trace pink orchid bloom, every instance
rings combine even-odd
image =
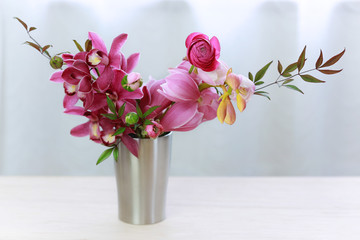
[[[165,78],[166,83],[161,85],[163,91],[158,91],[168,99],[175,102],[169,109],[161,120],[161,123],[165,131],[188,131],[197,127],[202,122],[213,119],[216,115],[216,110],[218,106],[217,100],[218,96],[217,94],[209,89],[204,90],[200,92],[195,80],[191,76],[188,72],[181,69],[173,69],[168,77]]]
[[[227,75],[226,82],[232,89],[232,93],[230,97],[233,99],[237,98],[236,99],[238,109],[242,112],[246,107],[246,105],[250,98],[253,94],[255,90],[255,84],[250,80],[244,76],[242,75],[237,75],[233,73],[231,73]]]
[[[160,106],[152,112],[147,118],[150,119],[155,119],[161,116],[164,110],[170,106],[172,102],[163,95],[158,92],[162,90],[161,85],[165,83],[165,79],[160,80],[156,80],[152,79],[150,81],[145,84],[142,88],[143,96],[140,101],[139,105],[143,113],[144,112],[145,112],[152,107],[156,106]]]
[[[126,72],[131,72],[136,65],[139,59],[139,53],[135,53],[129,56],[127,60],[125,57],[120,51],[125,42],[127,38],[127,34],[121,34],[114,39],[111,46],[110,51],[108,52],[104,42],[97,34],[93,32],[89,32],[89,38],[92,42],[93,49],[96,49],[98,54],[100,58],[100,63],[105,57],[109,60],[103,62],[108,64],[116,69],[121,69]]]

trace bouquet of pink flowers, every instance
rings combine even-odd
[[[307,82],[318,83],[325,82],[307,73],[314,70],[327,74],[334,74],[342,71],[327,69],[342,57],[345,50],[324,62],[322,52],[317,60],[314,68],[306,71],[302,70],[306,60],[304,48],[297,61],[284,68],[279,60],[277,67],[279,74],[278,80],[265,85],[262,79],[272,62],[268,63],[254,75],[249,72],[248,77],[235,73],[220,58],[220,43],[216,37],[210,38],[206,35],[198,32],[192,33],[186,38],[185,43],[187,50],[186,55],[176,68],[169,68],[169,75],[160,80],[151,79],[144,86],[141,75],[133,70],[139,59],[139,53],[135,53],[126,58],[121,50],[127,38],[127,34],[121,34],[114,39],[109,51],[101,38],[95,33],[89,32],[84,48],[74,40],[79,52],[75,54],[62,53],[51,56],[48,50],[52,45],[41,46],[30,34],[36,27],[29,27],[21,19],[15,18],[24,26],[32,41],[24,42],[33,47],[50,60],[50,65],[55,69],[60,69],[51,76],[50,80],[55,82],[62,83],[65,93],[63,104],[66,113],[86,117],[86,122],[73,128],[70,133],[74,136],[80,137],[89,136],[92,141],[110,147],[101,154],[98,164],[113,154],[116,160],[118,153],[118,145],[121,141],[134,155],[138,157],[138,145],[134,137],[141,138],[156,138],[167,132],[174,131],[189,131],[194,129],[202,123],[217,118],[222,123],[233,124],[236,119],[236,114],[233,101],[241,112],[245,109],[248,101],[254,94],[270,98],[263,88],[276,84],[302,93],[302,91],[292,83],[296,75]]]

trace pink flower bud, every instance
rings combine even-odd
[[[135,72],[132,72],[124,77],[122,81],[122,85],[126,90],[131,92],[136,90],[137,89],[142,86],[142,79],[140,74]]]
[[[159,135],[163,133],[164,129],[163,129],[162,125],[155,121],[150,121],[154,124],[147,125],[145,128],[146,133],[147,132],[149,137],[153,139],[158,137]]]

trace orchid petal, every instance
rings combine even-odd
[[[73,63],[73,67],[76,68],[76,69],[81,71],[86,74],[90,74],[89,66],[87,65],[85,61],[81,60],[77,60]]]
[[[96,111],[102,109],[100,108],[105,108],[107,105],[106,95],[101,93],[95,93],[93,96],[93,100],[92,104],[88,109],[92,111]],[[91,94],[86,94],[89,95]]]
[[[140,57],[140,53],[135,53],[131,55],[130,55],[127,60],[127,67],[126,71],[129,72],[130,72],[134,69],[138,62]]]
[[[191,101],[197,100],[200,96],[200,92],[196,83],[188,74],[178,73],[174,73],[169,75],[166,79],[166,83],[161,85],[161,86],[163,90],[162,94],[167,98],[172,101],[176,102]]]
[[[224,120],[227,124],[231,125],[235,122],[236,118],[236,115],[235,110],[230,100],[227,101],[226,111],[226,115]]]
[[[111,68],[110,67],[106,67],[102,73],[96,81],[97,82],[95,82],[97,86],[102,92],[108,89],[114,77],[114,74]]]
[[[81,107],[77,106],[72,106],[72,107],[65,109],[64,113],[74,115],[78,115],[83,116],[85,112],[85,109]]]
[[[65,81],[63,80],[62,75],[63,71],[56,71],[58,72],[53,73],[51,77],[50,76],[50,81],[61,83]]]
[[[120,54],[121,47],[123,46],[127,38],[127,34],[122,34],[118,36],[113,40],[109,54],[110,61],[110,65],[114,66],[115,68],[119,68],[121,63]]]
[[[72,129],[71,128],[70,134],[73,136],[79,137],[83,137],[89,135],[90,131],[90,121],[87,122],[77,126]]]
[[[81,79],[85,74],[81,71],[72,67],[68,67],[70,68],[66,68],[62,73],[62,77],[64,81],[72,85],[77,85]]]
[[[246,107],[246,102],[244,98],[243,99],[240,93],[238,93],[236,97],[237,102],[237,106],[240,111],[242,112]]]
[[[93,140],[99,140],[101,135],[100,130],[99,123],[97,122],[91,122],[90,127],[89,125],[90,135],[90,139]]]
[[[196,103],[188,102],[181,102],[173,104],[161,120],[161,122],[160,122],[164,128],[164,131],[172,131],[183,126],[193,118],[197,112],[197,105]]]
[[[81,79],[79,83],[79,87],[78,91],[85,93],[89,93],[92,89],[91,77],[88,75],[85,76]]]
[[[134,139],[126,134],[123,134],[123,136],[121,136],[121,140],[122,142],[129,150],[134,156],[138,157],[138,142]]]
[[[63,100],[63,106],[64,108],[68,108],[73,106],[77,103],[79,99],[77,95],[76,94],[71,96],[69,95],[65,95],[64,99]]]
[[[87,111],[88,108],[89,110],[92,105],[93,105],[94,101],[94,93],[92,92],[89,93],[84,95],[84,101],[83,99],[84,104],[83,102],[84,107]]]
[[[203,118],[204,114],[200,112],[197,112],[191,120],[181,127],[177,128],[176,131],[189,131],[194,129],[198,126],[203,122]]]
[[[92,41],[92,45],[94,49],[97,49],[105,53],[107,53],[107,51],[106,46],[104,42],[100,37],[99,35],[93,32],[89,32],[88,35],[89,39]]]
[[[220,103],[217,110],[217,114],[218,120],[222,123],[223,123],[226,115],[226,101],[225,103],[224,98]]]

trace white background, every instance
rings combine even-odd
[[[271,60],[279,60],[285,65],[295,62],[303,47],[307,45],[307,62],[304,68],[312,68],[322,48],[326,60],[346,48],[346,53],[335,69],[344,68],[343,72],[334,76],[315,75],[324,80],[326,84],[310,84],[298,79],[297,84],[306,95],[274,86],[269,89],[272,101],[254,95],[243,113],[238,114],[236,123],[232,126],[221,125],[216,119],[203,124],[194,131],[174,134],[173,143],[172,175],[360,175],[360,127],[359,70],[360,48],[360,1],[325,1],[215,1],[163,0],[141,1],[107,1],[17,0],[9,1],[1,0],[0,12],[0,175],[113,175],[113,164],[110,159],[96,167],[95,162],[104,148],[84,138],[76,138],[69,135],[70,128],[86,121],[84,117],[65,115],[62,108],[63,87],[48,80],[53,71],[48,65],[46,59],[29,47],[21,44],[28,39],[24,29],[13,17],[19,17],[29,24],[38,28],[33,34],[42,44],[53,44],[52,53],[67,51],[77,52],[72,40],[85,41],[89,30],[97,32],[109,47],[114,37],[123,32],[130,34],[123,50],[126,56],[134,52],[141,52],[141,59],[135,71],[140,72],[145,80],[150,75],[158,79],[166,76],[167,68],[176,66],[185,55],[184,41],[189,33],[199,31],[211,36],[216,35],[221,43],[221,58],[236,72],[246,75],[250,71],[254,73]],[[268,83],[277,77],[276,64],[273,64],[266,76]]]

